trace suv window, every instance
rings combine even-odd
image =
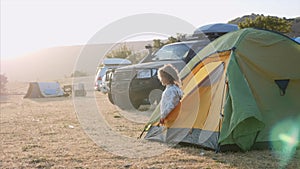
[[[183,44],[177,44],[175,45],[171,45],[165,46],[159,50],[154,54],[154,58],[151,60],[155,61],[170,60],[180,60],[184,59],[187,55],[190,48],[187,45]]]

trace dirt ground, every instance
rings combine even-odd
[[[247,168],[251,169],[255,168],[259,169],[266,168],[289,168],[291,169],[300,168],[300,154],[299,150],[295,153],[284,167],[281,167],[282,158],[275,152],[268,150],[258,151],[217,153],[197,147],[178,145],[171,147],[157,143],[153,143],[142,139],[138,140],[136,139],[139,135],[144,125],[151,112],[145,112],[140,117],[138,114],[135,120],[131,120],[122,112],[110,103],[105,95],[91,91],[87,96],[88,100],[79,105],[77,101],[69,97],[30,99],[23,99],[28,87],[28,83],[19,83],[8,83],[8,96],[1,96],[0,139],[1,139],[0,150],[0,168],[115,168],[203,168],[210,169],[214,168],[219,169]],[[91,114],[82,114],[82,107],[91,108],[87,105],[91,102],[97,102],[99,118]],[[102,120],[103,124],[93,123],[95,119]]]

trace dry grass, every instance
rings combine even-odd
[[[14,83],[9,85],[9,94],[6,99],[1,100],[0,138],[1,138],[0,168],[154,168],[222,168],[226,169],[239,168],[280,168],[280,158],[272,152],[267,150],[261,151],[216,153],[212,151],[204,150],[200,148],[183,146],[178,145],[169,149],[160,155],[142,158],[131,158],[117,155],[106,150],[106,148],[99,146],[86,134],[78,120],[71,97],[52,98],[42,99],[23,99],[28,84],[22,83]],[[105,111],[101,111],[106,120],[110,126],[112,131],[130,137],[134,138],[138,136],[143,126],[143,123],[135,123],[123,117],[121,112],[116,108],[110,104],[104,95],[97,93],[96,98],[100,109],[105,105]],[[285,168],[300,168],[300,152],[298,151]],[[144,145],[147,146],[147,140]]]

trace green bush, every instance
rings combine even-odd
[[[268,16],[260,15],[256,17],[255,18],[255,19],[248,18],[247,17],[245,21],[241,22],[238,24],[239,28],[246,28],[250,27],[263,29],[280,32],[283,33],[287,33],[291,32],[291,28],[292,24],[291,22],[284,18],[280,18],[273,16]]]

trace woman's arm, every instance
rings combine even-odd
[[[177,99],[178,100],[180,100],[176,97],[178,97],[176,94],[177,91],[175,90],[167,90],[165,94],[163,96],[161,104],[161,119],[165,119],[168,115],[175,107],[178,103]]]

